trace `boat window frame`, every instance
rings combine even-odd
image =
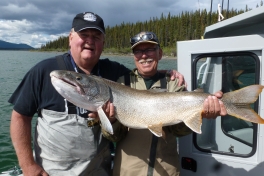
[[[197,66],[196,68],[197,63],[201,58],[214,57],[236,56],[249,56],[255,59],[255,71],[256,69],[255,76],[255,84],[259,84],[260,66],[260,60],[258,56],[254,53],[249,51],[243,51],[241,52],[226,52],[212,53],[200,54],[193,59],[191,67],[192,69],[192,76],[191,74],[192,80],[192,90],[195,90],[197,87]],[[252,149],[250,153],[246,154],[241,154],[228,152],[212,150],[201,148],[197,143],[197,134],[195,133],[191,134],[193,135],[193,144],[197,150],[207,153],[213,153],[223,155],[233,156],[237,157],[241,157],[245,158],[253,156],[256,152],[257,148],[257,140],[258,126],[257,124],[253,124],[253,140]],[[222,119],[221,120],[221,128],[223,133],[229,137],[233,139],[243,143],[243,144],[248,145],[245,141],[241,141],[241,140],[227,133],[223,129],[222,125],[223,125],[222,117],[217,117]],[[258,113],[259,98],[254,104],[254,110]]]

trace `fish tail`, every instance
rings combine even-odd
[[[234,91],[226,93],[223,95],[222,99],[221,99],[225,106],[227,111],[227,114],[234,116],[241,119],[255,123],[264,124],[264,119],[259,116],[250,106],[250,104],[254,103],[258,98],[259,95],[264,87],[264,86],[260,85],[252,85],[241,89]]]

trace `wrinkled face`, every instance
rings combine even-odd
[[[103,49],[104,43],[104,34],[99,31],[100,30],[94,29],[86,29],[79,32],[71,32],[69,38],[69,44],[71,53],[74,59],[77,64],[93,63],[97,63],[99,59]]]
[[[159,60],[162,58],[162,51],[158,46],[157,44],[147,43],[142,43],[138,45],[133,49],[133,51],[135,64],[140,74],[144,77],[150,77],[156,74]]]

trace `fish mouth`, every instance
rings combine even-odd
[[[78,82],[74,79],[71,77],[75,77],[73,75],[69,75],[71,76],[70,78],[61,76],[56,74],[52,74],[52,73],[50,74],[52,82],[55,82],[64,84],[66,87],[66,85],[74,88],[79,94],[84,95],[85,95],[85,92],[80,83]],[[78,79],[77,77],[76,79]],[[75,81],[72,81],[73,80]]]
[[[150,64],[155,60],[150,58],[148,59],[142,59],[138,61],[139,63],[143,65],[148,64]]]

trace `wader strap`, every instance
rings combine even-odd
[[[168,81],[167,77],[166,79],[160,79],[161,87],[163,89],[169,88],[167,86],[168,84],[167,79]],[[170,78],[169,77],[169,79],[170,79]]]
[[[64,59],[62,55],[58,55],[60,56],[56,56],[56,58],[58,65],[61,70],[67,70],[66,65],[64,61]]]
[[[67,70],[67,68],[64,60],[63,55],[58,55],[57,57],[56,55],[57,64],[58,62],[59,69],[63,70]],[[76,106],[71,103],[67,101],[68,110],[68,114],[77,114]]]
[[[125,85],[130,87],[130,74],[126,74],[125,73],[124,78]]]
[[[147,175],[149,176],[153,176],[154,169],[156,158],[156,152],[159,138],[153,134],[152,137],[150,152],[149,159],[148,167],[148,171]],[[170,79],[170,75],[168,78],[164,79],[164,78],[166,75],[159,73],[159,77],[160,83],[161,88],[167,88],[168,82],[166,82]]]
[[[60,70],[67,70],[66,65],[64,61],[63,55],[59,55],[55,57],[56,59]],[[75,106],[69,102],[67,101],[68,110],[68,114],[76,114],[77,110],[76,112],[76,106]],[[38,113],[38,117],[42,117],[41,110],[38,110],[37,115]]]
[[[41,110],[38,110],[37,112],[39,118],[40,116],[42,118]]]
[[[152,139],[150,151],[149,161],[148,168],[148,174],[146,175],[150,176],[153,176],[154,167],[156,158],[156,152],[158,141],[158,137],[153,134],[152,137]]]

